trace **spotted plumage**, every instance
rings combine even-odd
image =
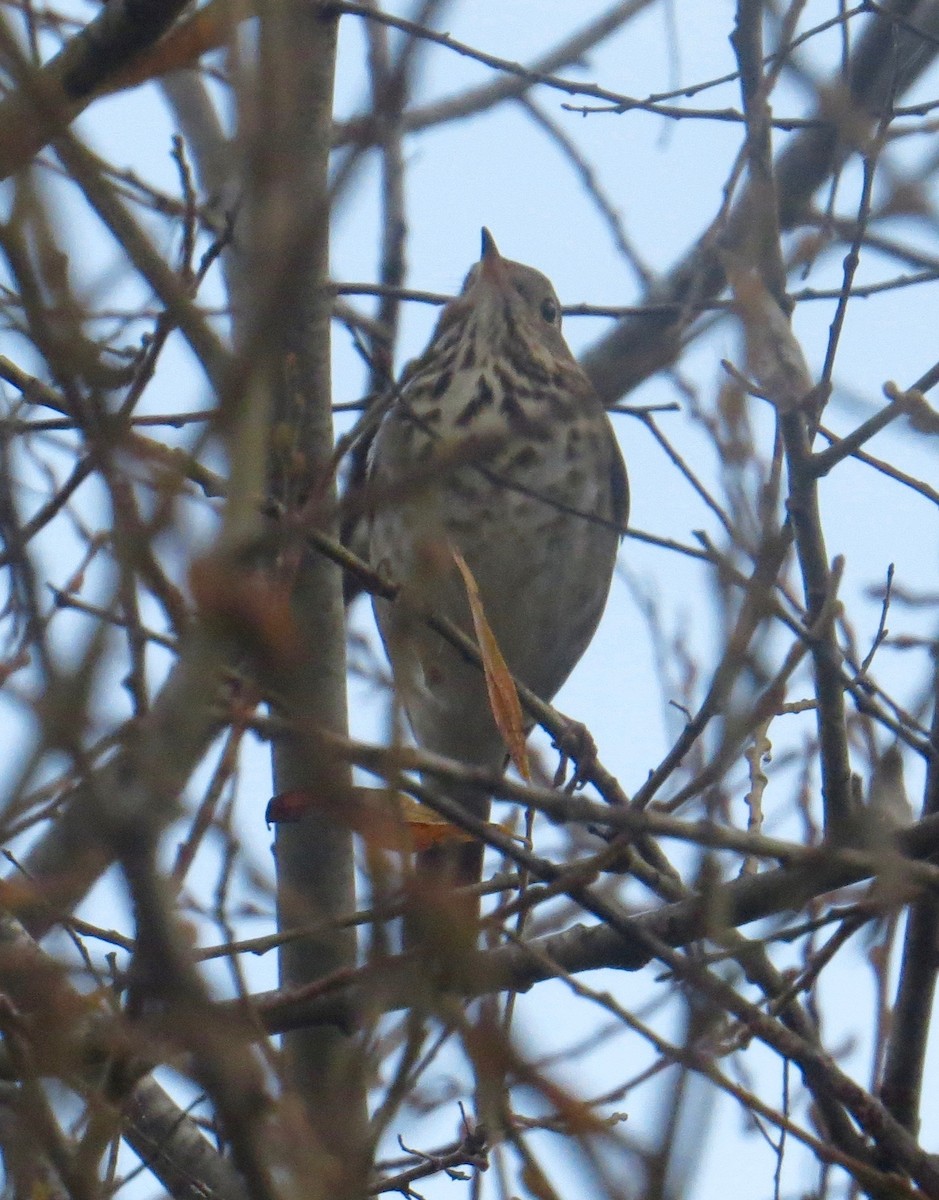
[[[461,294],[443,311],[428,349],[407,371],[400,392],[376,435],[370,464],[372,562],[401,585],[412,601],[473,630],[463,582],[453,562],[452,548],[465,558],[478,584],[489,625],[512,672],[547,701],[553,697],[588,646],[606,602],[619,541],[628,516],[628,488],[622,459],[607,415],[560,333],[560,305],[549,281],[533,268],[503,259],[485,230],[482,257],[466,278]],[[505,762],[505,748],[491,713],[483,677],[405,605],[376,601],[374,611],[417,742],[426,749],[498,771]],[[479,848],[450,847],[434,855],[434,868],[465,882],[480,869]],[[454,797],[484,817],[489,803],[475,794]]]

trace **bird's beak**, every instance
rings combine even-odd
[[[481,233],[481,246],[480,269],[482,277],[494,284],[504,284],[506,276],[506,265],[489,230],[483,226]]]

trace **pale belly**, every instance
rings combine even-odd
[[[451,546],[464,557],[477,583],[487,619],[511,671],[545,700],[551,700],[587,647],[601,615],[609,588],[619,537],[610,523],[609,471],[591,476],[577,457],[572,461],[561,439],[538,446],[538,459],[526,467],[496,454],[488,474],[464,466],[403,503],[389,504],[375,513],[372,524],[372,563],[405,587],[412,602],[473,631],[464,582],[453,564]],[[375,602],[376,616],[418,739],[429,747],[482,761],[501,751],[479,670],[469,665],[435,632],[399,605]],[[467,756],[467,742],[479,748]]]

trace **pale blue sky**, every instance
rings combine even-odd
[[[551,277],[564,303],[631,304],[640,296],[635,279],[570,167],[517,105],[407,140],[408,285],[433,291],[454,292],[478,252],[480,225],[489,226],[505,256],[533,264]],[[584,117],[563,110],[564,94],[541,88],[535,98],[584,153],[649,269],[664,272],[690,247],[715,214],[742,135],[736,123],[665,120],[642,112]],[[632,791],[661,757],[683,718],[665,705],[645,624],[629,588],[618,579],[598,636],[556,704],[592,728],[603,761]],[[829,553],[847,557],[842,595],[863,648],[875,632],[881,606],[867,591],[882,583],[889,562],[896,563],[897,585],[936,593],[936,512],[928,502],[849,462],[823,483],[821,497]],[[733,71],[730,0],[676,0],[653,6],[570,75],[639,97]],[[909,384],[938,356],[936,283],[851,303],[835,372],[836,392],[825,420],[843,432],[879,406],[883,381]],[[450,5],[442,26],[455,38],[508,59],[529,62],[609,5],[592,0],[506,0],[501,4],[466,0]],[[622,415],[614,418],[630,473],[635,527],[687,543],[700,528],[720,541],[720,528],[638,422]],[[625,541],[622,568],[659,601],[666,636],[680,636],[705,665],[713,662],[715,625],[708,572],[678,556]],[[176,185],[169,150],[172,125],[153,88],[97,104],[79,124],[114,161],[170,189]],[[774,1160],[763,1139],[743,1129],[739,1108],[701,1088],[717,1129],[683,1194],[690,1200],[721,1200],[736,1190],[752,1196],[771,1194]],[[333,272],[338,281],[376,278],[377,162],[369,158],[334,226]],[[523,1043],[543,1053],[577,1042],[602,1017],[554,983],[519,1000],[518,1017]],[[718,480],[713,455],[673,381],[660,375],[627,399],[638,404],[679,400],[684,411],[660,417],[661,426],[708,484]],[[723,380],[721,358],[742,362],[738,334],[728,318],[691,349],[679,367],[703,408],[711,409]],[[602,1092],[638,1072],[651,1054],[633,1035],[620,1037],[561,1076],[586,1093]],[[868,972],[848,956],[824,987],[844,989],[832,1002],[843,1026],[826,1030],[831,1045],[866,1036],[874,1003]],[[76,273],[98,287],[112,287],[121,261],[92,218],[68,198]],[[270,787],[265,752],[259,748],[245,770],[239,827],[257,867],[269,874],[268,837],[261,816]],[[416,100],[426,102],[493,79],[491,70],[434,46],[425,53]],[[367,96],[359,22],[344,18],[337,85],[337,114],[352,115]],[[190,409],[205,399],[203,386],[185,350],[169,351],[149,403]],[[935,447],[897,426],[878,437],[871,450],[920,478],[935,478]],[[813,372],[822,367],[832,304],[806,302],[795,311],[794,326]],[[907,656],[884,648],[874,674],[904,704],[916,703],[923,680]],[[335,400],[356,400],[364,389],[362,366],[343,329],[336,327],[334,360]],[[609,972],[586,981],[632,1007],[660,990],[653,968],[636,977]],[[778,818],[790,812],[793,772],[770,764],[766,808],[772,831],[799,832]],[[405,307],[398,366],[422,348],[437,314],[427,306]],[[382,711],[371,686],[352,681],[353,730],[377,737]],[[614,1106],[629,1113],[629,1136],[652,1129],[658,1115],[647,1090]],[[933,207],[923,217],[896,225],[896,232],[931,253],[939,252]],[[747,1059],[773,1103],[781,1101],[780,1062],[755,1049]],[[588,346],[609,327],[605,319],[568,318],[564,331],[575,352]],[[813,1167],[791,1146],[783,1175],[783,1194],[813,1186]],[[812,728],[812,718],[792,717],[774,727],[777,761]],[[804,282],[818,289],[839,285],[841,250],[821,256]],[[445,1120],[404,1132],[409,1143],[427,1145],[451,1135],[458,1119],[453,1105]],[[806,92],[784,80],[772,99],[777,114],[804,115]],[[887,151],[892,172],[913,171],[923,146],[917,138]],[[805,49],[799,62],[810,71],[836,58],[836,33]],[[850,164],[839,188],[838,212],[853,214],[860,172]],[[864,282],[895,276],[896,266],[873,254],[863,259],[858,278]],[[900,610],[891,624],[898,631],[932,633],[929,614]],[[736,84],[697,96],[697,106],[739,106]],[[834,15],[836,0],[808,0],[800,29]],[[760,453],[770,454],[772,430],[768,412],[755,412]],[[107,924],[114,894],[103,886],[88,911]],[[253,983],[273,986],[272,960],[246,966]],[[423,1188],[428,1197],[458,1194],[446,1179]],[[926,1122],[923,1144],[939,1151],[939,1129]],[[359,603],[355,627],[372,635],[366,605]],[[930,97],[938,79],[935,70],[915,93]],[[851,1060],[866,1085],[866,1060],[858,1053]],[[803,670],[789,698],[808,694]],[[549,1156],[564,1155],[561,1144],[544,1139]],[[584,1177],[575,1187],[587,1197],[593,1185]],[[915,796],[922,774],[914,767],[910,777]],[[391,9],[409,16],[411,4],[393,4]]]

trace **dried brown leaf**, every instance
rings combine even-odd
[[[177,70],[194,66],[202,55],[230,44],[234,24],[250,15],[251,9],[239,0],[209,0],[204,6],[179,23],[149,49],[134,58],[123,70],[109,78],[101,91],[111,93],[135,87]]]
[[[463,578],[482,661],[491,708],[496,725],[506,744],[513,763],[524,780],[531,780],[531,775],[526,743],[527,739],[522,711],[515,684],[485,614],[481,596],[474,577],[466,561],[456,549],[452,549],[453,558]]]
[[[296,823],[311,811],[326,810],[361,837],[373,848],[401,853],[421,852],[441,844],[473,841],[472,836],[407,795],[399,793],[393,796],[393,803],[389,805],[387,792],[382,789],[353,787],[342,799],[342,809],[338,812],[333,796],[316,794],[311,789],[299,788],[279,793],[269,801],[265,816],[269,824]]]
[[[286,585],[259,572],[241,569],[212,556],[207,556],[192,563],[189,574],[190,591],[203,618],[210,621],[228,636],[238,640],[244,647],[262,655],[271,663],[287,667],[294,662],[302,641],[292,612],[290,592]]]

